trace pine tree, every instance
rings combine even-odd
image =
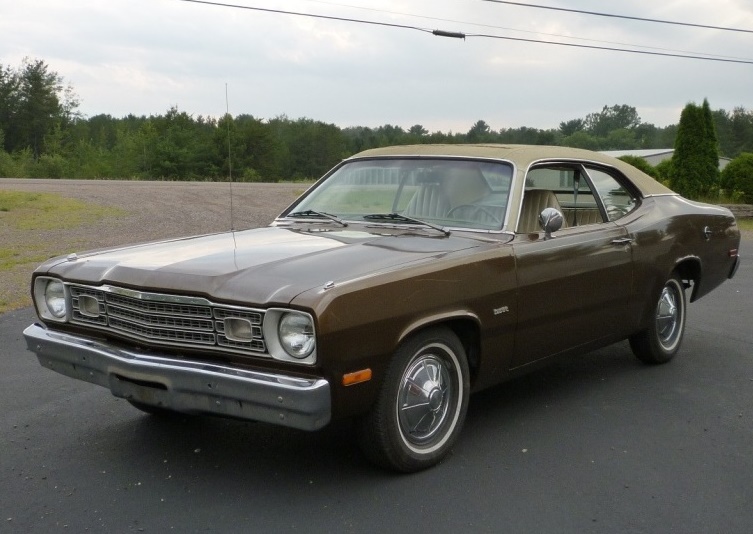
[[[719,157],[719,144],[713,114],[707,99],[704,99],[702,109],[705,130],[704,149],[704,159],[703,164],[705,168],[704,172],[709,178],[702,191],[703,195],[712,196],[718,194],[720,180]]]
[[[712,194],[718,191],[719,176],[718,161],[718,148],[715,130],[713,124],[713,118],[706,99],[702,107],[690,102],[682,111],[675,144],[675,150],[672,160],[671,186],[676,191],[687,198],[698,198]]]

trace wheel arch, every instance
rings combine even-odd
[[[694,302],[697,297],[697,290],[702,274],[702,266],[700,258],[696,256],[690,256],[679,259],[676,263],[672,271],[677,274],[683,282],[686,289],[691,286],[693,289],[689,302]]]
[[[427,318],[414,322],[404,329],[399,338],[399,345],[411,337],[430,328],[439,327],[445,327],[452,331],[459,339],[465,351],[470,373],[470,381],[472,387],[480,365],[481,356],[480,351],[480,322],[477,316],[468,312],[456,312]]]

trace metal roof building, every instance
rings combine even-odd
[[[665,148],[663,149],[622,150],[608,151],[601,151],[605,154],[614,157],[619,157],[628,155],[632,156],[641,157],[654,167],[663,161],[672,158],[675,149],[669,149]],[[731,161],[730,158],[720,157],[719,160],[719,169],[722,170]]]

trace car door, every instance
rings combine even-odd
[[[554,207],[563,213],[565,226],[548,239],[543,231],[518,233],[513,246],[516,259],[519,311],[512,368],[519,367],[567,350],[608,337],[619,336],[626,328],[624,318],[632,288],[632,256],[631,241],[625,229],[611,220],[598,190],[593,184],[585,166],[569,163],[536,167],[528,172],[525,192],[550,188],[560,204]],[[614,189],[622,186],[612,178]]]

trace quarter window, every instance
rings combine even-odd
[[[587,171],[594,186],[605,207],[607,217],[609,221],[617,220],[632,210],[635,206],[635,197],[612,176],[599,169],[593,168],[588,168]]]

